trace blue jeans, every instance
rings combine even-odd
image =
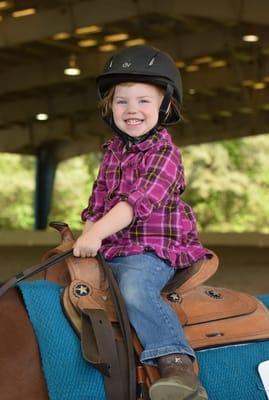
[[[162,356],[175,353],[185,353],[195,359],[195,353],[186,340],[182,327],[174,311],[161,297],[160,292],[170,278],[174,275],[175,271],[167,261],[160,259],[153,251],[141,254],[121,257],[116,257],[108,261],[111,267],[125,301],[130,321],[134,328],[139,338],[144,349],[140,358],[141,362],[147,364],[156,365],[156,359]]]

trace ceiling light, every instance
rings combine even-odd
[[[97,33],[102,31],[102,27],[95,25],[90,25],[92,26],[87,26],[78,28],[75,30],[75,34],[80,35],[92,33]]]
[[[265,103],[267,104],[263,104],[261,107],[261,109],[265,111],[269,111],[269,103]]]
[[[124,44],[125,46],[130,47],[136,45],[143,45],[145,43],[145,39],[141,38],[136,38],[138,39],[133,39],[127,40]]]
[[[185,67],[186,72],[195,72],[199,70],[199,66],[197,65],[191,64],[193,65],[189,65]]]
[[[12,12],[12,16],[15,18],[16,18],[32,15],[36,13],[36,10],[33,8],[29,8],[27,9],[19,10]]]
[[[246,87],[252,87],[254,83],[254,81],[252,80],[244,80],[243,82],[242,80],[242,85]]]
[[[97,40],[91,39],[84,39],[86,40],[81,40],[78,42],[78,46],[83,47],[91,47],[97,45],[98,41],[97,43]]]
[[[119,33],[117,34],[113,34],[105,36],[104,39],[107,42],[115,42],[119,41],[126,40],[130,37],[129,36],[127,33]]]
[[[48,120],[48,114],[44,113],[40,113],[36,114],[36,119],[40,121],[44,121]]]
[[[196,58],[196,59],[192,61],[196,64],[204,64],[209,63],[213,61],[213,58],[210,56],[204,56],[202,57]]]
[[[188,91],[188,92],[190,95],[194,95],[196,92],[197,91],[193,88],[190,88]]]
[[[57,34],[53,35],[53,39],[56,40],[63,40],[67,39],[71,37],[71,34],[67,32],[58,32],[60,33],[55,33]]]
[[[227,110],[221,110],[216,113],[221,117],[227,118],[232,116],[232,112]]]
[[[253,113],[253,109],[249,107],[241,107],[240,109],[239,107],[239,112],[243,114],[251,114]]]
[[[1,12],[3,10],[5,10],[12,7],[13,6],[13,2],[11,1],[0,1],[0,8]]]
[[[225,60],[223,60],[219,59],[221,60],[216,60],[210,63],[209,66],[209,67],[214,68],[219,68],[228,66],[227,65],[227,61]]]
[[[69,58],[68,63],[68,67],[64,69],[64,74],[68,76],[76,76],[80,75],[81,72],[80,69],[77,64],[76,56],[75,55],[71,55]]]
[[[180,61],[176,61],[176,64],[177,68],[181,68],[185,67],[185,62],[183,61],[178,60]]]
[[[260,82],[255,82],[253,85],[253,89],[258,90],[260,90],[265,89],[266,85],[264,82],[258,81]]]
[[[103,52],[107,52],[114,51],[116,48],[116,46],[112,44],[105,44],[107,45],[103,45],[99,46],[99,51]]]
[[[252,34],[245,34],[247,35],[243,35],[242,40],[246,42],[257,42],[259,39],[258,35]]]

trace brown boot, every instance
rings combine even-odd
[[[158,365],[161,377],[161,378],[151,386],[149,392],[151,400],[185,400],[189,399],[194,400],[207,400],[208,398],[205,390],[201,385],[198,378],[194,372],[193,363],[190,357],[184,354],[172,354],[158,358]]]

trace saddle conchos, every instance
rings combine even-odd
[[[111,282],[111,278],[109,268],[101,258],[77,258],[70,256],[53,268],[46,271],[46,279],[65,285],[62,298],[63,309],[72,326],[80,337],[83,356],[104,374],[107,397],[109,400],[148,399],[148,387],[160,377],[157,368],[148,366],[143,366],[137,361],[142,349],[141,345],[134,331],[131,332],[132,344],[128,332],[128,323],[124,308],[117,287],[111,290],[115,282]],[[190,344],[195,350],[231,344],[260,340],[269,338],[269,313],[266,307],[253,296],[225,288],[207,286],[203,284],[216,272],[218,265],[218,257],[213,254],[212,258],[201,261],[192,266],[186,271],[178,271],[172,281],[168,283],[162,292],[162,296],[174,309],[183,326],[187,338]],[[46,254],[45,259],[62,252],[71,247],[74,241],[72,233],[68,226],[63,223],[50,223],[61,233],[61,244]],[[135,374],[137,382],[133,382]]]

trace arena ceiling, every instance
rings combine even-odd
[[[90,0],[86,1],[68,0],[0,1],[0,151],[29,154],[35,154],[43,147],[50,148],[58,161],[72,156],[99,149],[109,132],[99,117],[95,84],[95,77],[99,74],[106,59],[117,49],[143,41],[170,53],[176,61],[182,74],[184,87],[184,122],[172,130],[175,141],[181,145],[207,142],[268,132],[269,118],[269,0]],[[82,71],[79,76],[65,76],[64,70],[72,59]],[[36,114],[45,113],[49,116],[46,121],[37,121]],[[256,35],[256,41],[246,42],[242,37],[246,35]],[[32,15],[18,16],[15,11],[22,11],[22,7]]]

